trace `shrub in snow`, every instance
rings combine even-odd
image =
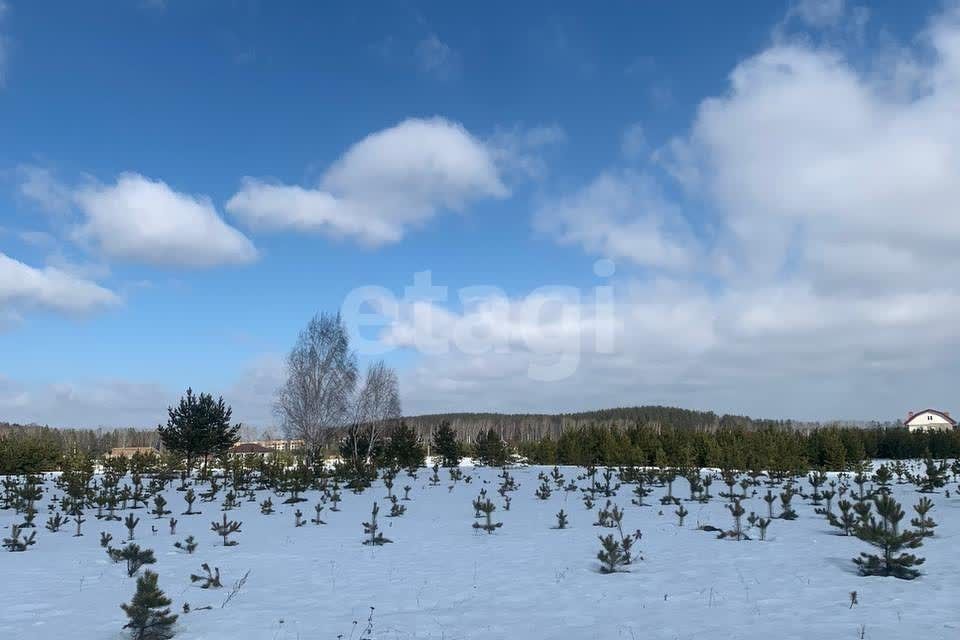
[[[260,508],[261,514],[268,515],[274,513],[273,505],[272,501],[269,497],[260,504]]]
[[[560,529],[565,529],[568,524],[568,518],[563,509],[562,509],[556,514],[557,520],[557,525],[553,528]]]
[[[128,622],[124,625],[123,629],[130,629],[133,640],[163,640],[173,637],[174,633],[172,628],[177,619],[178,615],[172,615],[169,608],[171,601],[157,585],[158,574],[146,570],[143,575],[138,578],[136,591],[130,603],[120,605],[128,618]]]

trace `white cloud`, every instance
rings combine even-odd
[[[316,187],[301,187],[245,177],[240,191],[225,205],[228,211],[251,227],[276,230],[285,229],[320,232],[333,237],[353,239],[368,246],[378,246],[399,241],[409,227],[420,225],[442,210],[459,211],[476,199],[506,197],[510,190],[502,183],[492,150],[460,125],[441,118],[406,120],[395,126],[372,134],[355,144],[328,169]]]
[[[56,178],[52,170],[47,168],[33,165],[20,165],[15,172],[19,181],[18,188],[20,195],[40,205],[46,212],[60,214],[70,210],[72,203],[72,195],[69,189]]]
[[[891,418],[916,405],[948,406],[955,398],[952,382],[960,371],[960,258],[956,249],[960,240],[960,118],[960,7],[935,17],[913,47],[885,51],[881,63],[864,67],[835,40],[831,45],[776,34],[770,46],[733,68],[727,90],[702,102],[688,131],[652,154],[658,165],[647,170],[609,169],[572,193],[544,200],[535,217],[537,228],[587,252],[643,266],[640,272],[619,271],[614,319],[615,349],[596,349],[594,307],[588,295],[564,330],[535,349],[518,347],[515,337],[530,331],[516,314],[443,307],[432,327],[454,345],[458,329],[473,326],[491,336],[513,336],[506,349],[431,351],[401,378],[408,410],[571,410],[624,404],[663,403],[773,416],[808,418]],[[828,3],[803,19],[858,46],[857,31],[846,23],[862,24],[863,14]],[[549,382],[530,377],[529,366],[539,355],[566,353],[580,347],[573,373]],[[404,320],[384,338],[411,347],[424,329]],[[661,184],[659,169],[665,169],[673,184]],[[675,185],[686,192],[686,198],[673,196]]]
[[[460,65],[459,55],[447,44],[440,40],[435,34],[431,35],[418,42],[415,51],[416,62],[421,72],[432,75],[442,79],[448,79],[459,73]]]
[[[833,26],[842,20],[847,9],[845,0],[796,0],[789,11],[789,17],[794,17],[811,26],[818,27]]]
[[[120,300],[116,294],[92,281],[77,276],[55,267],[35,268],[0,253],[0,312],[13,314],[17,308],[40,308],[58,312],[73,313],[88,312],[118,304]]]
[[[73,197],[86,219],[75,231],[76,238],[91,244],[111,258],[157,265],[191,267],[209,267],[219,265],[248,263],[257,259],[257,251],[248,238],[222,220],[209,198],[177,192],[162,181],[156,181],[135,173],[124,173],[111,185],[94,184],[73,191]]]
[[[665,197],[656,183],[650,176],[629,171],[604,173],[580,190],[570,195],[550,200],[539,207],[534,222],[540,231],[552,235],[562,244],[579,246],[589,253],[610,258],[627,260],[636,264],[675,270],[691,269],[694,265],[697,249],[678,208]]]

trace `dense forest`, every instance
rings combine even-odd
[[[741,468],[774,464],[839,467],[870,457],[917,457],[928,455],[943,457],[960,455],[960,432],[927,436],[912,436],[894,423],[818,423],[758,419],[662,406],[645,406],[566,414],[519,414],[465,413],[412,416],[404,420],[428,449],[440,424],[448,423],[465,456],[473,454],[479,437],[492,433],[533,462],[548,464],[629,464],[723,466]],[[157,430],[121,429],[59,429],[43,426],[0,423],[0,473],[29,469],[56,469],[65,454],[78,453],[97,458],[115,447],[156,447],[159,441]],[[245,429],[244,440],[255,435]]]
[[[411,416],[404,419],[425,441],[438,425],[445,422],[451,426],[461,442],[473,442],[479,433],[493,429],[505,441],[516,444],[539,441],[545,438],[557,439],[566,431],[592,427],[619,429],[643,427],[655,430],[668,429],[711,432],[734,428],[752,431],[764,429],[792,430],[805,432],[824,427],[846,427],[869,428],[898,426],[892,422],[836,422],[822,423],[785,420],[759,419],[735,415],[719,415],[713,412],[662,406],[641,406],[607,409],[577,413],[541,414],[459,413]]]

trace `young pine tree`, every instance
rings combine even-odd
[[[873,499],[879,519],[871,515],[868,521],[859,523],[854,531],[856,536],[879,550],[879,555],[862,552],[859,558],[854,558],[853,562],[858,565],[861,576],[892,576],[903,579],[914,579],[921,573],[913,567],[923,564],[924,559],[902,551],[921,547],[924,536],[919,531],[909,530],[900,531],[898,526],[905,514],[900,505],[891,496],[880,494]]]
[[[223,538],[223,546],[234,546],[238,544],[238,542],[234,540],[227,540],[230,534],[241,531],[242,522],[232,521],[227,521],[227,516],[224,512],[221,523],[215,521],[211,523],[211,530]]]
[[[379,512],[379,505],[374,501],[372,511],[371,521],[363,523],[364,533],[370,537],[363,542],[364,545],[380,546],[387,543],[392,543],[392,540],[386,538],[379,530],[379,526],[377,522],[377,516]]]
[[[130,543],[121,549],[107,548],[108,555],[116,564],[125,560],[128,577],[133,577],[141,567],[147,564],[154,564],[156,561],[153,551],[149,549],[141,549],[136,543]]]
[[[933,519],[928,516],[929,511],[934,507],[933,503],[928,497],[923,496],[917,504],[913,508],[918,517],[911,520],[911,525],[917,528],[922,536],[926,537],[934,535],[933,529],[937,526]]]
[[[148,570],[137,580],[136,591],[130,603],[120,605],[128,618],[128,622],[123,629],[130,629],[133,640],[165,640],[174,636],[174,632],[172,628],[179,616],[171,614],[169,606],[171,602],[157,585],[157,574]]]

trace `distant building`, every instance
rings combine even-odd
[[[921,411],[908,413],[903,425],[911,432],[920,431],[951,430],[957,428],[957,422],[951,418],[948,412],[931,409],[925,409]]]
[[[122,457],[129,458],[136,454],[147,455],[159,455],[159,451],[153,447],[116,447],[111,449],[111,450],[107,457]]]
[[[276,451],[281,451],[290,452],[299,451],[305,448],[305,444],[304,440],[296,439],[268,439],[270,440],[255,441],[254,443]]]
[[[261,444],[250,442],[240,443],[233,446],[228,452],[228,456],[233,457],[251,457],[258,456],[263,457],[273,455],[275,450],[261,445]]]

